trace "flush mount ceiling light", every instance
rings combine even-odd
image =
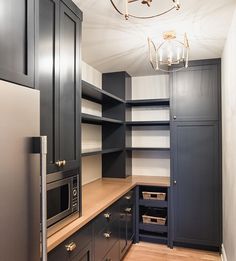
[[[143,5],[145,7],[152,7],[152,2],[157,0],[122,0],[123,2],[123,11],[118,5],[118,1],[116,0],[110,0],[111,3],[115,9],[119,14],[124,16],[127,21],[129,18],[130,17],[142,19],[146,19],[153,18],[163,15],[175,9],[175,10],[179,10],[180,9],[180,5],[179,0],[167,0],[170,1],[170,6],[167,10],[151,15],[147,15],[141,16],[137,14],[130,13],[129,11],[129,7],[139,4]],[[116,5],[115,3],[116,1]]]
[[[171,66],[173,65],[177,65],[175,71],[183,69],[188,67],[189,51],[189,43],[186,32],[184,36],[183,42],[180,41],[176,39],[176,35],[175,32],[171,31],[172,32],[165,32],[163,35],[163,42],[158,45],[157,48],[153,41],[149,38],[148,37],[149,55],[150,62],[154,70],[158,70],[170,72],[171,70]]]

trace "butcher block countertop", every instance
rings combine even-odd
[[[148,185],[168,187],[170,186],[170,179],[167,177],[138,176],[131,176],[125,179],[119,179],[103,178],[82,186],[82,216],[78,218],[71,223],[60,230],[48,238],[47,245],[48,252],[50,251],[61,243],[93,219],[99,214],[116,201],[137,185]]]

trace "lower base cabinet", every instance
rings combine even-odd
[[[49,261],[93,261],[93,257],[92,236],[92,225],[90,222],[88,225],[81,229],[81,230],[70,237],[49,253],[48,258]]]
[[[48,260],[51,261],[120,261],[124,256],[133,240],[134,234],[134,194],[132,190],[119,200],[109,207],[88,224],[62,243],[56,248],[49,253]]]

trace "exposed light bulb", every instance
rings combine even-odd
[[[159,51],[159,61],[162,62],[163,60],[163,52],[161,48]]]
[[[177,51],[177,61],[181,60],[180,59],[180,48],[178,46]]]
[[[185,47],[183,46],[182,57],[183,61],[185,58]]]

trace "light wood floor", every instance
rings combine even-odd
[[[221,260],[219,255],[218,253],[196,250],[189,249],[183,248],[177,248],[171,249],[166,246],[163,245],[153,244],[141,242],[142,243],[135,244],[131,247],[124,260],[125,261],[217,261]]]

